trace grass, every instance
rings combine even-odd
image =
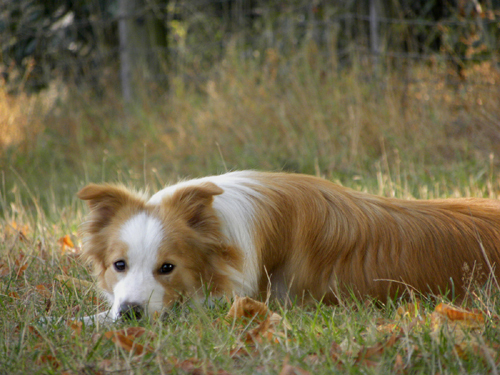
[[[464,306],[480,309],[486,319],[479,332],[467,330],[467,348],[457,347],[461,342],[446,324],[436,326],[430,317],[440,299],[422,299],[418,325],[411,328],[411,322],[399,322],[403,332],[394,344],[386,345],[394,333],[380,328],[397,322],[398,308],[407,308],[407,301],[394,301],[384,306],[348,298],[338,306],[315,305],[306,307],[271,304],[271,308],[287,319],[291,326],[277,342],[264,342],[248,349],[249,355],[230,355],[245,334],[245,328],[221,321],[231,306],[226,300],[213,308],[185,308],[171,312],[168,321],[139,322],[149,333],[136,342],[152,350],[144,355],[137,355],[107,338],[104,333],[131,325],[121,322],[112,327],[83,327],[67,325],[72,320],[105,309],[104,303],[94,288],[80,288],[56,280],[60,274],[91,282],[87,267],[77,259],[79,240],[76,232],[86,210],[73,194],[87,182],[121,181],[139,188],[149,186],[152,191],[181,177],[193,177],[235,169],[287,170],[320,175],[356,189],[406,199],[464,196],[499,198],[498,159],[499,85],[495,85],[499,72],[489,63],[469,67],[468,78],[483,85],[455,82],[444,65],[413,65],[384,72],[382,79],[372,79],[369,68],[361,63],[340,71],[331,59],[323,61],[311,45],[290,59],[269,48],[261,61],[242,60],[229,48],[226,58],[210,72],[206,81],[188,85],[179,77],[173,77],[168,95],[154,87],[144,87],[138,106],[124,106],[118,98],[112,77],[101,97],[56,83],[45,93],[12,97],[0,90],[0,370],[10,374],[35,373],[100,374],[119,372],[134,373],[284,373],[302,370],[320,374],[344,373],[498,373],[498,358],[484,353],[500,348],[498,289],[488,293],[472,287]],[[48,315],[56,319],[44,327],[39,320]],[[75,246],[66,246],[61,239],[68,234]],[[364,359],[363,351],[377,352]]]
[[[498,121],[499,74],[492,63],[471,66],[467,73],[471,83],[453,78],[444,62],[431,65],[406,65],[386,70],[380,79],[373,79],[370,65],[358,63],[349,69],[340,70],[333,58],[324,59],[312,45],[299,51],[293,58],[282,56],[271,48],[257,60],[240,60],[237,50],[228,49],[225,59],[208,74],[206,80],[189,84],[179,77],[172,77],[169,92],[144,84],[137,105],[124,106],[116,89],[120,84],[108,76],[106,90],[99,94],[54,82],[49,90],[38,95],[13,97],[0,91],[0,165],[7,194],[18,185],[37,186],[38,201],[45,210],[57,199],[57,204],[68,204],[72,194],[88,181],[123,181],[138,187],[150,186],[153,190],[180,177],[205,175],[236,169],[288,170],[321,175],[349,185],[354,179],[375,193],[378,188],[377,175],[381,169],[386,174],[400,172],[402,188],[419,198],[419,184],[461,187],[469,178],[484,184],[490,175],[491,166],[498,167],[499,156]],[[27,189],[20,189],[25,200]]]
[[[280,326],[275,330],[283,333],[270,341],[264,340],[235,352],[249,329],[256,325],[249,322],[248,328],[223,319],[229,310],[230,301],[222,300],[215,307],[187,306],[172,311],[166,321],[121,322],[111,326],[80,326],[74,320],[104,310],[106,306],[95,289],[86,285],[79,287],[56,279],[60,274],[92,283],[87,267],[78,260],[79,242],[76,232],[85,210],[74,198],[68,205],[60,207],[58,216],[31,209],[40,206],[35,198],[30,204],[24,205],[19,191],[13,202],[0,198],[4,214],[0,222],[3,234],[0,246],[0,367],[5,373],[14,374],[28,373],[101,374],[118,372],[141,374],[171,373],[190,374],[265,374],[286,371],[306,371],[319,374],[398,373],[428,374],[497,373],[498,359],[493,353],[500,348],[500,336],[498,328],[500,307],[498,291],[494,285],[471,288],[464,306],[470,309],[477,308],[486,319],[478,330],[466,328],[466,339],[456,336],[452,325],[442,324],[436,329],[431,314],[439,301],[450,302],[442,298],[420,298],[421,309],[413,320],[398,320],[398,309],[412,310],[407,301],[397,299],[381,306],[374,301],[360,301],[353,298],[346,298],[337,306],[326,306],[320,303],[309,306],[285,306],[273,301],[269,307],[284,317],[290,325],[290,330]],[[133,349],[117,345],[105,334],[133,326],[143,327],[147,334],[134,341],[135,349],[139,344],[150,349],[144,354],[136,355]],[[471,184],[463,189],[480,196],[487,194],[487,188]],[[46,325],[40,321],[47,315],[55,319]],[[382,174],[379,179],[387,184],[390,178]],[[383,185],[380,190],[390,192],[389,186]],[[388,345],[392,337],[397,337],[397,342]],[[465,345],[463,353],[456,345]],[[70,242],[62,240],[68,234]],[[367,359],[361,353],[371,353]],[[397,325],[388,330],[383,327]]]

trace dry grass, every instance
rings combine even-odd
[[[9,97],[5,92],[0,92],[0,167],[6,175],[8,189],[24,180],[29,186],[36,180],[40,187],[62,193],[60,185],[79,185],[84,180],[125,180],[134,184],[158,186],[179,176],[211,174],[230,169],[254,168],[267,170],[283,169],[323,175],[350,184],[353,179],[369,179],[368,186],[376,189],[377,172],[401,172],[401,183],[409,185],[443,183],[461,186],[469,177],[487,183],[491,167],[496,168],[500,149],[499,72],[488,62],[473,66],[467,71],[470,84],[454,78],[443,64],[400,66],[380,74],[378,79],[373,79],[369,64],[359,63],[348,69],[339,70],[335,62],[323,60],[311,45],[292,58],[285,58],[272,49],[267,50],[262,61],[243,60],[230,48],[224,61],[211,72],[207,80],[196,84],[187,84],[178,77],[173,77],[169,93],[145,86],[138,106],[123,106],[112,83],[102,96],[55,85],[47,92],[32,96]]]

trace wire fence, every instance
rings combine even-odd
[[[298,53],[305,44],[315,43],[319,59],[337,59],[339,70],[347,67],[355,59],[362,57],[376,64],[392,64],[396,66],[412,63],[441,63],[444,69],[454,69],[460,77],[466,65],[488,62],[498,70],[500,43],[500,12],[493,1],[488,9],[478,8],[476,1],[469,10],[458,8],[444,17],[433,19],[405,16],[394,17],[378,1],[356,2],[354,7],[346,8],[339,5],[343,2],[299,2],[295,5],[282,6],[269,2],[256,3],[249,0],[206,0],[148,5],[130,12],[110,11],[81,15],[74,9],[62,7],[54,13],[29,17],[30,13],[13,17],[8,7],[1,12],[0,23],[2,62],[0,69],[6,82],[21,82],[35,88],[43,88],[53,79],[63,77],[79,83],[84,82],[95,84],[110,75],[116,75],[123,63],[126,52],[133,58],[141,55],[146,62],[157,61],[154,73],[144,74],[141,79],[160,83],[169,81],[172,76],[181,74],[187,79],[201,79],[226,53],[229,45],[237,41],[239,59],[252,59],[270,49],[285,57]],[[151,42],[150,35],[133,43],[123,42],[120,37],[120,23],[132,22],[131,33],[151,33],[151,26],[159,26],[163,43]],[[468,78],[465,83],[490,89],[499,83]]]

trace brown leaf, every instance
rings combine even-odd
[[[35,288],[37,292],[41,295],[46,298],[50,298],[51,297],[51,293],[48,288],[45,285],[41,284],[40,284],[35,287]]]
[[[395,319],[397,320],[401,320],[405,319],[412,320],[418,316],[420,314],[421,310],[421,303],[417,300],[416,302],[412,303],[407,303],[403,305],[398,307],[396,311],[396,315]]]
[[[309,354],[304,358],[304,362],[310,365],[318,365],[322,360],[318,354]]]
[[[20,298],[18,293],[16,292],[10,292],[9,291],[8,296],[15,299],[19,299]]]
[[[29,230],[29,229],[28,225],[18,225],[16,221],[12,221],[10,224],[5,227],[5,234],[8,236],[17,235],[20,241],[27,241],[27,237],[26,237]]]
[[[200,375],[204,374],[204,373],[203,369],[199,367],[200,365],[198,360],[196,359],[187,359],[177,364],[176,367],[190,374],[195,375]]]
[[[138,356],[145,354],[152,353],[153,349],[149,346],[145,346],[141,344],[134,342],[135,336],[128,336],[118,332],[113,331],[109,331],[104,333],[105,337],[112,340],[115,344],[120,347],[126,351]]]
[[[467,359],[470,353],[481,356],[486,359],[496,357],[495,351],[484,345],[484,341],[481,337],[485,327],[484,315],[478,310],[469,310],[452,306],[448,304],[440,303],[435,309],[430,318],[432,331],[430,332],[433,339],[439,342],[442,336],[441,331],[449,338],[453,340],[456,354],[463,359]]]
[[[228,313],[225,318],[227,320],[239,320],[241,319],[246,321],[250,320],[260,325],[254,330],[253,334],[262,333],[269,328],[277,326],[281,321],[285,327],[290,330],[291,328],[286,320],[284,321],[281,316],[268,309],[267,305],[261,302],[254,300],[249,297],[240,297],[236,296],[234,301]]]
[[[28,325],[28,331],[36,337],[38,338],[42,338],[42,337],[36,328],[30,325],[29,327]]]
[[[47,299],[46,300],[45,312],[48,314],[51,308],[52,304],[52,300],[49,298]]]
[[[400,329],[400,328],[399,324],[395,323],[388,323],[386,324],[381,324],[376,327],[378,332],[385,333],[392,333],[396,330]]]
[[[478,326],[484,326],[484,317],[482,313],[478,310],[471,311],[465,309],[452,306],[444,303],[440,303],[440,304],[436,306],[434,312],[439,315],[445,317],[450,321],[458,321],[467,322],[467,325]]]
[[[20,277],[24,272],[27,269],[28,265],[27,263],[22,264],[24,265],[20,265],[16,273],[16,277]]]
[[[264,303],[260,302],[254,300],[249,297],[242,297],[236,296],[234,301],[227,315],[226,314],[226,319],[231,320],[245,318],[250,319],[254,319],[257,321],[263,321],[267,316],[269,312],[268,307]]]
[[[213,369],[214,365],[208,362],[203,362],[197,358],[190,358],[182,361],[174,357],[170,357],[168,361],[176,368],[180,369],[185,372],[191,375],[229,375],[231,374],[223,370],[219,370],[215,372]]]
[[[391,347],[403,336],[393,333],[389,339],[384,343],[378,343],[370,347],[366,348],[362,348],[358,354],[355,360],[356,363],[362,362],[373,359],[373,357],[377,357],[383,354],[386,349]]]
[[[59,244],[61,251],[62,254],[64,254],[69,251],[74,253],[75,251],[75,246],[71,239],[69,235],[68,234],[58,239],[57,243]]]
[[[3,263],[0,263],[0,277],[2,277],[6,276],[10,274],[10,270],[9,266]]]
[[[295,366],[292,366],[286,363],[284,363],[279,375],[310,375],[311,373],[305,370]]]
[[[156,334],[150,331],[148,331],[143,327],[128,327],[120,331],[122,334],[129,337],[138,338],[144,335],[144,334],[148,334],[146,335],[151,338],[156,338]]]
[[[50,355],[41,355],[38,361],[39,365],[42,364],[49,364],[54,368],[56,369],[60,367],[61,364],[60,363],[57,359],[57,358],[52,355],[48,354]]]
[[[267,338],[268,340],[272,340],[272,335],[274,331],[270,329],[271,323],[270,317],[268,317],[255,328],[248,332],[247,332],[245,341],[248,342],[254,342],[256,341],[261,342],[263,337]]]
[[[233,349],[229,352],[229,356],[232,358],[237,358],[246,357],[257,354],[255,351],[249,351],[249,349],[248,347],[243,345],[239,345],[239,346]]]
[[[333,341],[330,350],[330,355],[333,361],[337,363],[337,366],[340,366],[344,364],[340,358],[341,353],[342,355],[342,349],[341,347],[338,343],[334,342]]]
[[[397,353],[395,361],[393,368],[393,371],[398,374],[402,373],[405,367],[403,359],[401,355]]]
[[[74,335],[80,335],[80,334],[82,330],[82,321],[69,320],[66,324],[72,329]]]
[[[248,297],[236,297],[234,302],[225,318],[226,320],[235,321],[243,320],[246,331],[249,323],[257,323],[256,327],[242,334],[243,342],[238,342],[236,348],[232,349],[229,353],[231,357],[239,357],[251,355],[256,351],[249,348],[253,346],[255,350],[255,346],[264,342],[269,343],[278,343],[282,340],[286,340],[289,338],[282,332],[277,332],[275,329],[281,321],[285,328],[289,327],[286,321],[283,321],[281,316],[269,310],[265,304],[254,300]]]

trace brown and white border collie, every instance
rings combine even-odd
[[[77,195],[89,203],[90,213],[82,228],[84,240],[83,256],[92,263],[100,286],[112,305],[109,315],[113,320],[131,311],[151,316],[185,298],[205,299],[207,287],[213,297],[236,294],[242,296],[265,297],[269,291],[277,298],[295,298],[301,301],[316,300],[334,303],[345,293],[374,297],[382,301],[411,288],[423,293],[439,294],[452,289],[458,294],[464,293],[464,269],[477,270],[477,282],[484,282],[488,275],[500,277],[500,202],[486,199],[405,200],[375,196],[349,189],[317,177],[295,174],[241,171],[181,182],[157,192],[149,200],[118,185],[87,185]]]

